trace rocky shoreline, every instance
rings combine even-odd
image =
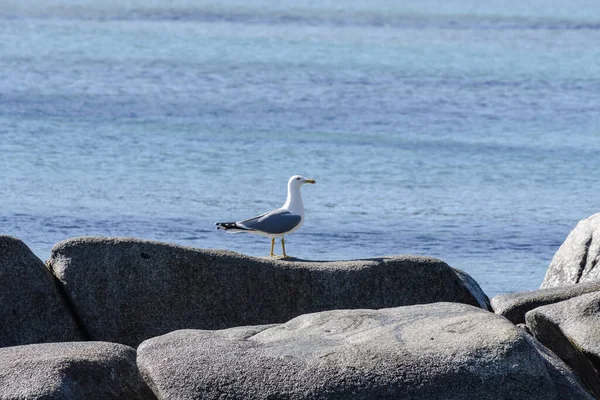
[[[56,244],[45,264],[20,239],[0,235],[0,316],[4,322],[0,334],[0,399],[476,399],[591,399],[600,398],[600,276],[598,272],[600,213],[579,223],[555,256],[540,290],[496,296],[490,301],[473,278],[435,258],[411,256],[399,256],[362,260],[328,262],[256,258],[228,251],[196,249],[136,239],[88,237],[70,239]]]

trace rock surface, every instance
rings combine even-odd
[[[332,262],[284,261],[251,257],[228,251],[194,249],[154,242],[120,238],[78,238],[58,243],[53,249],[49,264],[66,289],[71,300],[92,339],[123,343],[133,346],[148,338],[185,328],[211,329],[284,322],[301,314],[331,309],[380,308],[445,301],[488,307],[488,299],[473,279],[439,260],[425,257],[405,256],[365,260]]]
[[[336,310],[304,315],[280,325],[241,327],[217,331],[183,330],[145,341],[138,347],[138,367],[158,398],[189,399],[416,399],[430,400],[540,399],[593,399],[572,372],[554,355],[521,330],[502,317],[472,306],[454,303],[431,304],[376,310]]]
[[[600,280],[600,267],[597,266],[600,259],[600,212],[585,219],[581,220],[569,235],[554,256],[548,269],[541,288],[548,288],[594,280]]]
[[[498,314],[502,315],[515,324],[524,323],[526,313],[538,307],[559,302],[588,293],[600,291],[600,280],[552,288],[531,291],[498,295],[491,299],[491,305],[493,310]]]
[[[36,343],[80,340],[81,336],[69,311],[62,299],[55,284],[54,279],[42,261],[38,259],[22,241],[11,236],[0,235],[0,319],[2,323],[0,330],[0,347]]]
[[[55,343],[8,347],[0,349],[0,398],[25,400],[44,399],[84,399],[88,400],[105,399],[118,400],[155,399],[154,395],[142,379],[136,366],[136,354],[134,349],[124,345],[100,342],[72,342],[70,343]]]
[[[583,295],[558,303],[538,308],[526,314],[527,325],[534,336],[543,344],[564,360],[576,372],[595,395],[600,399],[600,291]]]

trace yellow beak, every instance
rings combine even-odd
[[[307,183],[314,184],[316,183],[316,181],[312,179],[308,179],[303,182]]]

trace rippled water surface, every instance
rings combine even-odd
[[[298,173],[317,180],[317,185],[303,188],[307,217],[303,228],[286,239],[288,253],[306,259],[346,259],[410,253],[436,256],[474,276],[489,295],[537,288],[556,249],[578,220],[598,211],[598,182],[600,139],[600,1],[491,1],[484,5],[472,0],[406,2],[349,0],[344,2],[274,1],[87,1],[57,0],[44,3],[0,0],[0,221],[3,233],[20,237],[44,260],[55,242],[80,235],[134,236],[205,248],[224,248],[259,256],[269,254],[269,239],[247,235],[228,235],[213,230],[214,221],[242,219],[283,205],[288,177]]]

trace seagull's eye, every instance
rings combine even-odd
[[[296,177],[296,180],[300,180],[299,176],[297,179]]]

